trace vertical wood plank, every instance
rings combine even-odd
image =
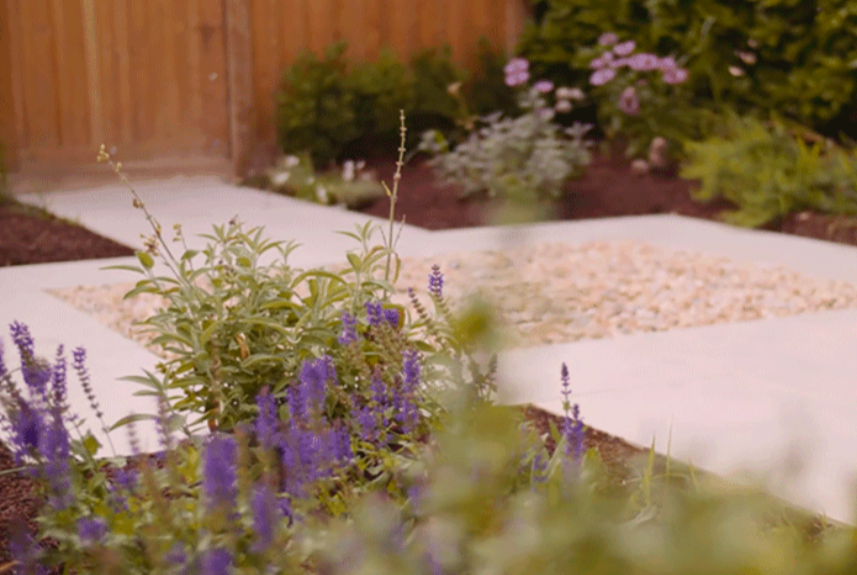
[[[505,38],[506,52],[510,55],[514,53],[528,17],[527,9],[522,0],[506,0],[506,33]]]
[[[22,71],[23,56],[21,31],[23,26],[17,0],[6,0],[5,6],[8,19],[3,20],[8,23],[6,28],[8,39],[11,74],[11,89],[14,108],[14,119],[12,134],[10,141],[17,141],[16,163],[19,168],[23,151],[27,149],[29,144],[28,125],[23,103],[24,97],[23,87],[24,83],[24,77]],[[0,21],[0,26],[4,25]]]
[[[229,83],[229,106],[230,134],[228,152],[233,164],[233,172],[237,175],[243,175],[249,166],[253,124],[252,112],[253,94],[249,6],[247,0],[227,0],[225,12],[226,40]]]
[[[144,140],[150,137],[150,115],[145,103],[147,96],[148,56],[146,33],[147,21],[145,0],[133,0],[128,4],[129,10],[129,28],[128,41],[130,61],[132,94],[131,103],[132,129],[132,138],[136,141]]]
[[[87,82],[91,132],[93,144],[98,147],[103,143],[110,149],[115,145],[121,152],[125,147],[118,135],[121,130],[122,106],[112,87],[118,72],[117,44],[122,35],[114,26],[114,3],[101,3],[85,0],[84,11],[85,35],[87,39],[86,55],[88,75]]]
[[[340,26],[344,39],[348,42],[348,51],[349,57],[355,61],[365,61],[367,57],[366,53],[365,6],[365,0],[346,0],[339,14]]]
[[[159,0],[159,6],[161,18],[162,42],[157,48],[161,53],[161,66],[162,76],[159,102],[164,123],[163,137],[178,144],[177,139],[185,140],[187,118],[181,115],[179,60],[183,56],[176,48],[177,35],[179,34],[176,11],[180,6],[170,0]]]
[[[386,40],[384,27],[385,5],[384,0],[365,0],[365,38],[366,36],[365,51],[367,60],[371,60],[377,58],[381,47]]]
[[[57,135],[57,117],[55,75],[55,63],[53,58],[51,24],[47,0],[34,0],[21,4],[24,72],[24,110],[28,117],[31,147],[57,148],[59,142]]]
[[[113,79],[114,92],[113,99],[116,103],[116,108],[121,111],[116,123],[113,127],[113,140],[122,144],[129,144],[132,140],[132,125],[133,117],[132,88],[131,77],[133,73],[130,67],[129,42],[130,34],[128,11],[128,0],[114,0],[114,17],[112,22],[113,34],[121,40],[115,44],[113,52],[115,64],[113,68],[115,75]]]
[[[12,64],[13,60],[12,56],[13,44],[12,30],[15,25],[14,16],[8,2],[0,1],[0,143],[3,149],[3,168],[8,171],[18,171],[20,164],[20,154],[19,150],[18,129],[16,118],[18,107],[15,101],[15,92],[14,83],[16,79]]]
[[[311,0],[309,7],[309,26],[308,30],[309,40],[309,46],[312,51],[319,55],[323,55],[328,47],[333,41],[333,31],[331,25],[331,14],[332,0]]]

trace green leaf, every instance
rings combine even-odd
[[[191,249],[186,251],[185,252],[181,257],[181,260],[185,261],[191,259],[196,256],[199,252],[200,251],[196,250]]]
[[[146,252],[138,250],[135,253],[138,259],[141,263],[145,269],[151,269],[154,265],[154,261],[150,254]]]
[[[135,266],[123,265],[113,265],[111,266],[107,266],[99,268],[101,270],[122,270],[135,272],[140,273],[145,273],[143,269]]]
[[[122,418],[115,423],[108,430],[113,431],[128,424],[143,421],[157,420],[159,416],[151,414],[132,414]]]

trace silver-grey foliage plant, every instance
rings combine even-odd
[[[469,138],[454,149],[432,159],[431,163],[445,181],[463,187],[465,197],[481,191],[487,191],[489,198],[500,197],[524,203],[536,200],[558,199],[561,195],[563,185],[570,177],[577,177],[590,160],[589,145],[581,139],[592,126],[576,123],[570,128],[564,129],[553,122],[554,112],[536,86],[520,94],[518,105],[527,112],[517,118],[504,118],[500,111],[482,118],[483,126],[471,134]]]

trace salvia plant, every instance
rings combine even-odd
[[[484,190],[490,198],[499,197],[523,203],[558,199],[561,195],[563,184],[570,178],[579,176],[583,167],[589,163],[588,143],[582,139],[591,126],[576,123],[570,128],[564,129],[553,121],[557,110],[568,111],[571,99],[583,96],[578,92],[562,92],[563,97],[557,99],[559,109],[549,104],[546,96],[554,90],[553,83],[543,80],[529,86],[528,62],[522,59],[514,59],[505,68],[507,86],[519,89],[519,107],[525,112],[517,118],[504,118],[499,111],[483,118],[467,140],[450,150],[448,144],[435,132],[424,135],[422,148],[439,154],[430,162],[442,178],[461,187],[465,197]]]
[[[236,322],[243,330],[232,348],[222,336],[196,334],[186,315],[184,330],[165,340],[179,357],[204,337],[220,342],[189,360],[203,404],[168,392],[194,388],[172,385],[182,374],[163,368],[164,382],[150,373],[145,379],[157,401],[156,421],[163,450],[153,455],[140,454],[132,417],[126,424],[135,454],[129,458],[95,459],[99,445],[66,403],[67,367],[61,346],[53,362],[39,358],[27,326],[14,322],[11,337],[20,355],[22,387],[17,385],[0,349],[0,399],[4,408],[3,428],[17,465],[36,481],[44,502],[35,536],[19,523],[9,545],[15,561],[0,567],[0,572],[42,573],[55,566],[65,573],[168,574],[388,573],[714,573],[851,573],[857,564],[853,532],[845,529],[812,548],[801,544],[799,530],[760,531],[758,500],[735,494],[724,496],[705,490],[675,491],[654,483],[652,448],[638,499],[623,500],[604,493],[605,470],[596,451],[584,449],[586,433],[577,405],[571,405],[569,369],[562,364],[563,425],[549,432],[557,446],[549,453],[544,439],[525,425],[520,411],[492,404],[489,381],[463,379],[462,362],[479,343],[473,325],[485,323],[463,317],[445,334],[414,300],[427,335],[448,358],[447,387],[432,372],[416,341],[404,337],[407,325],[399,308],[385,307],[385,297],[363,297],[357,280],[352,302],[329,320],[332,336],[313,345],[294,336],[295,371],[285,378],[276,370],[256,372],[257,382],[243,376],[265,362],[246,363],[265,338],[248,334],[261,318],[245,324],[216,307],[223,304],[200,293],[170,303],[215,316],[204,328]],[[86,366],[86,350],[77,347],[71,364],[101,425],[106,430]],[[229,261],[236,273],[261,278],[237,299],[253,299],[266,279],[250,265],[237,261],[251,252],[234,249]],[[164,264],[175,271],[174,290],[215,289],[197,285],[180,260],[167,256]],[[443,296],[444,275],[435,266],[427,287],[442,317],[452,317]],[[191,434],[182,414],[203,408],[211,426],[210,435]],[[167,251],[157,224],[146,211],[156,233],[150,244]],[[152,253],[138,253],[143,270],[153,269]],[[241,397],[245,403],[232,407],[228,397]],[[242,383],[243,392],[233,392],[232,380]],[[392,286],[377,279],[379,292]],[[394,203],[399,178],[389,192]],[[284,374],[290,363],[278,359]]]

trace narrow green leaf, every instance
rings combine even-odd
[[[108,430],[113,431],[128,424],[142,421],[157,420],[159,416],[151,414],[132,414],[122,418],[115,423]]]

